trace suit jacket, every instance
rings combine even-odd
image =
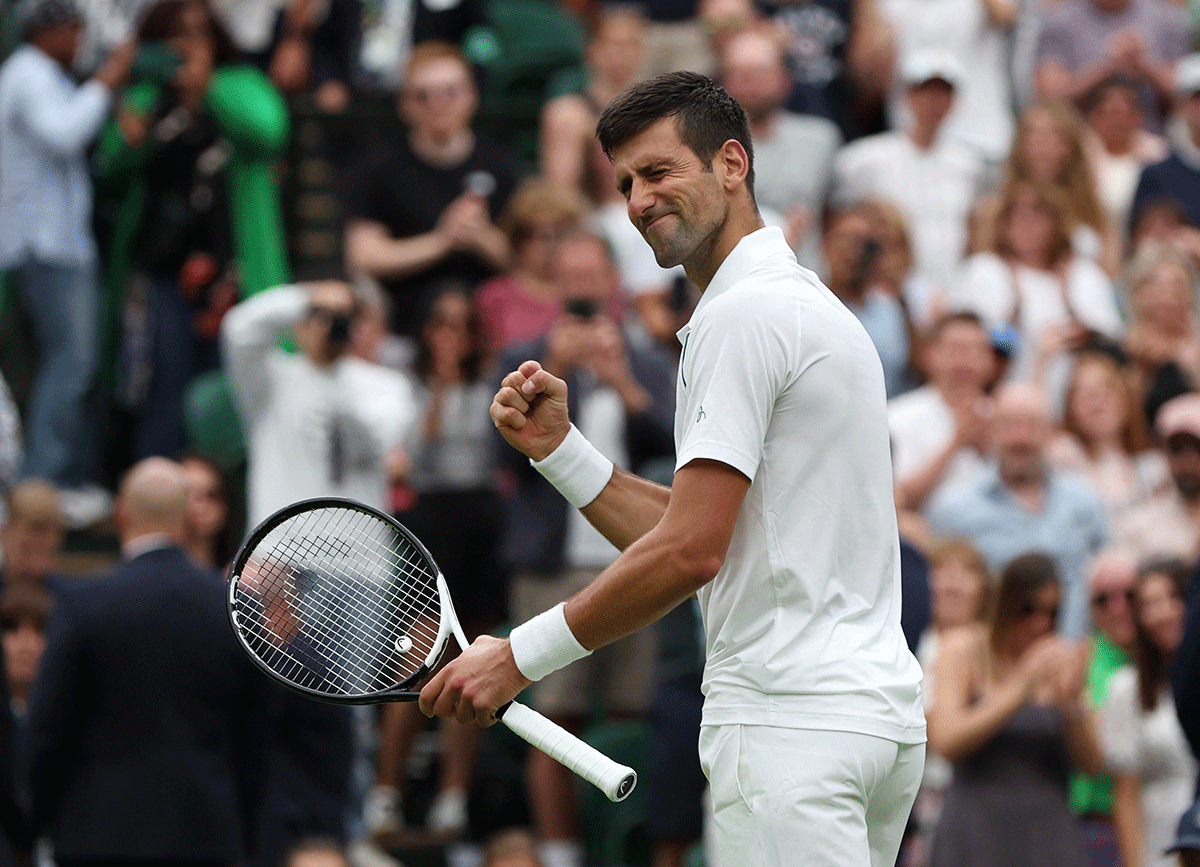
[[[180,859],[233,861],[242,857],[245,831],[241,817],[248,802],[242,770],[248,721],[255,715],[255,672],[238,647],[226,617],[223,584],[217,574],[194,565],[181,549],[172,546],[151,550],[126,561],[108,574],[61,593],[47,627],[47,648],[32,692],[27,724],[27,756],[34,822],[54,843],[56,855],[64,859]]]

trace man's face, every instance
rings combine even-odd
[[[553,268],[554,278],[564,301],[585,300],[593,302],[600,311],[604,310],[618,289],[616,271],[606,249],[598,239],[586,238],[575,238],[562,241],[555,252]]]
[[[953,107],[954,89],[949,83],[940,79],[932,79],[923,83],[912,86],[908,89],[908,102],[918,128],[927,129],[937,129]]]
[[[961,388],[974,388],[982,390],[994,374],[995,356],[989,335],[981,325],[966,321],[952,321],[943,327],[929,350],[927,361],[931,381],[940,388],[956,389]]]
[[[997,398],[992,425],[992,438],[995,448],[1001,477],[1010,481],[1022,481],[1041,476],[1044,467],[1043,450],[1052,432],[1048,410],[1044,401],[1030,391],[1014,390]]]
[[[1183,498],[1190,503],[1200,499],[1200,438],[1189,433],[1180,432],[1168,437],[1166,441],[1166,451],[1169,468],[1177,489]]]
[[[478,103],[476,89],[468,69],[454,58],[440,58],[422,64],[411,72],[401,91],[401,112],[414,131],[433,138],[445,138],[465,131],[469,128]]]
[[[874,229],[870,220],[865,214],[857,211],[847,211],[832,215],[823,236],[823,251],[830,274],[830,282],[836,285],[844,283],[849,277],[861,271],[865,253],[868,249],[868,245],[874,238]]]
[[[1131,604],[1136,572],[1133,563],[1113,562],[1098,562],[1090,581],[1092,621],[1096,628],[1118,646],[1128,648],[1132,646],[1136,634]]]
[[[721,77],[723,86],[742,106],[753,124],[772,116],[782,105],[788,91],[788,79],[779,50],[766,35],[750,32],[732,38],[725,48],[721,64]]]
[[[340,357],[348,348],[355,312],[354,296],[349,286],[340,286],[322,292],[318,303],[311,303],[301,321],[294,327],[297,343],[308,358],[318,364],[328,364]],[[338,343],[337,332],[348,322],[351,326],[344,331],[345,342]]]
[[[614,150],[613,161],[618,188],[626,198],[630,220],[650,245],[660,266],[673,267],[710,248],[729,214],[729,203],[712,164],[707,165],[679,138],[673,118],[663,118]]]
[[[13,692],[24,694],[35,677],[45,646],[44,633],[40,624],[28,619],[21,620],[4,629],[2,635],[6,675]]]
[[[5,553],[4,562],[4,573],[12,579],[42,580],[54,569],[63,537],[63,527],[60,521],[46,518],[13,520],[0,531],[0,543]]]

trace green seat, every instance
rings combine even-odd
[[[553,0],[491,0],[488,11],[489,19],[488,38],[475,37],[466,41],[466,49],[484,69],[480,114],[485,123],[489,123],[499,137],[525,159],[536,162],[538,120],[542,106],[551,95],[550,82],[566,70],[581,69],[585,34],[583,24],[575,15]],[[472,46],[481,46],[473,53]]]
[[[184,399],[184,410],[189,444],[194,448],[216,458],[233,472],[246,463],[246,447],[240,418],[227,377],[221,370],[196,377],[188,387]]]
[[[648,746],[649,726],[642,720],[618,720],[595,723],[584,732],[583,739],[606,755],[633,768],[638,773],[638,785],[624,801],[613,803],[595,787],[585,783],[580,784],[580,820],[584,829],[584,842],[587,852],[587,863],[593,867],[643,867],[650,864],[651,845],[644,826],[647,804],[646,772],[649,764]]]

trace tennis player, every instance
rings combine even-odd
[[[925,730],[917,666],[900,629],[899,555],[881,363],[867,334],[852,315],[812,273],[798,265],[780,230],[764,227],[754,200],[751,143],[744,112],[727,93],[704,76],[680,71],[634,85],[611,102],[598,123],[599,140],[610,157],[631,218],[663,266],[681,263],[703,294],[681,338],[675,429],[678,467],[669,490],[616,469],[568,422],[565,384],[531,361],[506,376],[491,408],[494,424],[623,553],[586,590],[516,628],[507,640],[483,637],[429,682],[420,699],[423,712],[488,726],[495,710],[534,680],[656,619],[694,593],[698,596],[706,630],[705,702],[699,753],[711,786],[720,864],[892,867],[923,767]]]

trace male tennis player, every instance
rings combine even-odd
[[[720,860],[723,865],[893,865],[922,771],[925,735],[918,667],[901,634],[898,538],[893,498],[882,366],[869,338],[852,314],[795,259],[778,228],[764,228],[754,201],[751,145],[744,112],[726,92],[703,76],[681,71],[634,85],[611,102],[598,123],[599,140],[610,157],[631,218],[664,266],[681,263],[704,295],[682,331],[676,422],[677,470],[670,490],[616,469],[567,421],[565,384],[531,361],[506,376],[491,408],[499,431],[623,552],[586,590],[515,629],[508,640],[481,638],[426,686],[420,699],[423,712],[488,726],[495,710],[530,682],[661,616],[690,595],[698,594],[706,631],[705,704],[699,752],[711,785]]]

